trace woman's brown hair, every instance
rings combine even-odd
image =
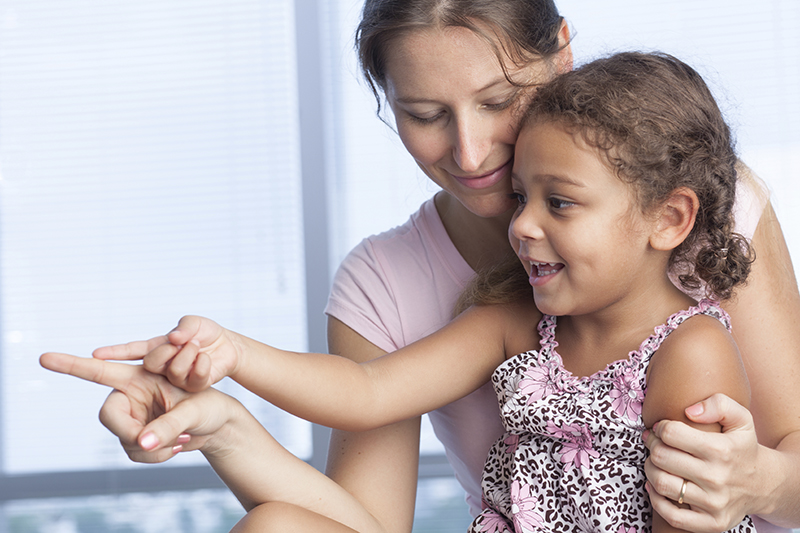
[[[366,0],[356,34],[355,42],[361,69],[378,103],[378,114],[381,109],[381,94],[386,88],[386,64],[387,50],[396,39],[411,31],[429,28],[464,27],[483,37],[494,50],[509,80],[517,84],[508,75],[508,64],[520,67],[538,59],[546,59],[554,55],[565,45],[559,42],[558,36],[563,20],[552,0]]]

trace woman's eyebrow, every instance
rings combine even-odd
[[[431,98],[418,98],[411,96],[400,96],[394,98],[395,102],[406,104],[429,103],[437,103],[438,100]],[[505,76],[501,76],[489,82],[484,86],[475,91],[475,94],[479,94],[501,84],[508,82]]]

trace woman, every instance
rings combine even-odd
[[[345,260],[336,278],[328,310],[329,350],[366,360],[403,346],[444,325],[451,317],[456,298],[476,270],[496,266],[510,252],[506,234],[512,206],[509,182],[517,109],[529,98],[536,84],[571,66],[568,29],[552,2],[523,0],[448,1],[428,0],[367,0],[357,37],[361,64],[378,98],[383,94],[394,115],[399,136],[422,170],[443,189],[403,226],[362,243]],[[696,407],[695,421],[722,423],[724,434],[707,435],[675,421],[658,423],[646,438],[652,454],[647,466],[653,506],[672,525],[698,531],[722,531],[748,513],[787,527],[800,526],[800,394],[791,377],[800,374],[800,334],[794,326],[800,318],[800,299],[779,224],[760,186],[751,178],[738,196],[737,229],[752,238],[757,257],[749,283],[727,307],[752,387],[751,413],[724,396],[715,396]],[[386,531],[410,531],[413,518],[420,420],[411,420],[363,434],[332,433],[327,474],[367,507]],[[227,416],[210,426],[197,423],[197,404],[215,396],[203,393],[200,397],[184,396],[168,417],[173,429],[206,436],[180,445],[201,449],[246,507],[273,499],[259,491],[257,456],[272,446],[238,404],[224,400]],[[501,432],[494,393],[488,387],[430,416],[465,491],[473,514],[480,510],[480,473],[490,445]],[[257,507],[238,525],[241,531],[349,531],[339,523],[291,505],[270,503]],[[116,392],[103,409],[104,424],[121,437],[135,460],[164,460],[171,452],[140,440],[122,406],[129,397]],[[785,349],[765,354],[759,340],[766,334]],[[160,381],[159,394],[180,395]],[[680,498],[693,508],[681,510],[670,501]],[[166,435],[160,442],[174,444]]]

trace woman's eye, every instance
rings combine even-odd
[[[516,100],[519,92],[515,92],[511,96],[502,102],[490,103],[485,104],[485,108],[495,111],[499,111],[504,110],[511,106]]]
[[[422,117],[415,115],[411,113],[407,113],[407,115],[411,121],[422,124],[431,124],[435,122],[441,118],[445,114],[441,112],[429,117]]]

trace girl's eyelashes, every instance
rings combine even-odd
[[[550,207],[555,210],[560,210],[565,209],[574,205],[574,203],[560,198],[552,197],[548,199],[548,203]]]
[[[509,194],[509,198],[517,202],[520,207],[524,206],[526,200],[525,196],[520,193],[515,192],[511,192],[513,193]]]

